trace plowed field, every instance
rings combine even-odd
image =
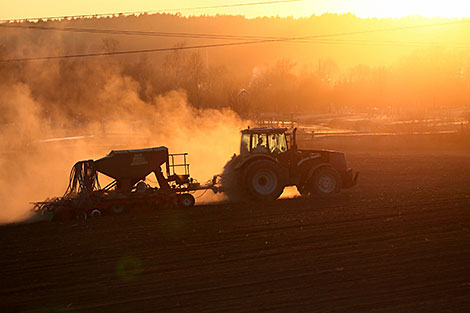
[[[267,203],[220,204],[196,207],[190,210],[175,209],[98,218],[82,222],[21,224],[0,227],[1,252],[0,263],[0,312],[335,312],[470,312],[470,159],[466,153],[377,153],[348,153],[351,167],[361,172],[358,186],[344,191],[336,198],[320,200],[288,199]]]

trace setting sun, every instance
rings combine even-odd
[[[346,6],[346,2],[351,3],[350,11],[358,16],[369,17],[388,17],[397,18],[412,15],[417,15],[427,17],[444,17],[449,18],[470,16],[470,3],[466,1],[451,0],[449,1],[435,1],[419,0],[415,1],[399,0],[394,1],[343,1]]]

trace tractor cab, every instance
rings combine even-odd
[[[270,154],[276,156],[289,150],[288,140],[286,134],[287,128],[249,128],[242,131],[240,151],[240,155],[243,156],[254,154]]]

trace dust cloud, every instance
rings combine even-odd
[[[239,143],[239,130],[247,125],[233,111],[226,109],[198,109],[189,104],[184,90],[174,90],[158,96],[150,101],[142,101],[138,93],[138,85],[125,75],[116,72],[108,77],[102,91],[96,101],[91,105],[86,117],[82,114],[70,117],[70,106],[57,106],[49,111],[44,110],[44,105],[35,99],[27,84],[19,83],[3,86],[0,91],[0,103],[4,120],[12,121],[1,125],[0,134],[0,197],[1,201],[0,216],[0,223],[9,223],[24,220],[30,215],[30,202],[41,201],[49,197],[62,196],[67,186],[69,172],[74,163],[80,160],[95,159],[105,156],[112,149],[134,149],[158,146],[167,146],[171,153],[189,152],[190,171],[192,176],[202,182],[219,173],[231,155],[237,151]],[[205,198],[206,202],[221,198]]]

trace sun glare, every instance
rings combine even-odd
[[[429,17],[458,18],[470,16],[470,2],[450,0],[446,1],[439,1],[417,0],[413,1],[401,0],[397,0],[392,2],[378,1],[362,1],[361,7],[358,6],[355,10],[359,16],[375,17],[388,17],[397,18],[414,15]]]

